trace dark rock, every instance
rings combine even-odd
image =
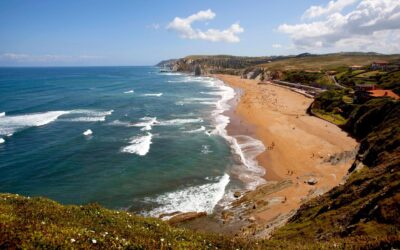
[[[233,195],[235,198],[239,198],[241,196],[241,192],[237,191],[236,192],[235,191]]]
[[[201,69],[199,65],[198,64],[195,68],[195,72],[194,70],[195,76],[200,76],[202,73]]]
[[[314,185],[318,183],[317,179],[313,178],[311,178],[307,180],[304,182],[310,185]]]

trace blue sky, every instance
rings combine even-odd
[[[121,65],[152,65],[163,59],[182,57],[191,54],[227,54],[252,56],[290,54],[305,52],[321,53],[337,51],[356,50],[366,51],[373,50],[385,53],[399,53],[399,47],[370,43],[373,37],[379,35],[385,44],[400,37],[398,17],[399,11],[399,0],[335,0],[331,1],[313,0],[246,1],[232,0],[177,1],[89,0],[76,1],[72,0],[59,1],[45,0],[2,0],[0,4],[0,66],[6,66]],[[350,31],[359,30],[351,17],[358,16],[364,23],[378,16],[382,16],[382,12],[388,16],[370,29],[364,29],[359,33]],[[359,15],[363,9],[374,8],[379,1],[385,8],[381,12],[366,16]],[[232,35],[229,30],[232,25],[236,25]],[[187,18],[192,15],[197,16],[189,22]],[[392,16],[396,18],[392,23],[387,22]]]

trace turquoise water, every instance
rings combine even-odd
[[[159,69],[152,67],[86,67],[82,68],[0,68],[0,75],[0,160],[0,192],[9,192],[32,196],[45,196],[67,204],[80,204],[96,202],[111,208],[121,208],[152,215],[175,211],[211,211],[228,190],[240,187],[240,183],[230,174],[238,162],[232,151],[230,142],[225,137],[226,116],[220,115],[228,108],[227,101],[234,96],[234,91],[215,79],[174,73],[159,73]]]

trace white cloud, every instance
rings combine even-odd
[[[275,48],[282,48],[282,45],[280,44],[272,44],[272,47]]]
[[[210,41],[215,42],[223,41],[232,43],[241,41],[237,34],[239,34],[245,31],[238,23],[233,24],[228,28],[224,30],[212,29],[208,29],[204,31],[192,28],[192,23],[198,21],[206,21],[214,19],[216,15],[212,10],[209,9],[204,11],[200,11],[197,13],[185,18],[175,17],[173,21],[168,24],[167,29],[174,30],[179,33],[182,38],[189,39],[197,39]]]
[[[335,0],[337,1],[332,0],[326,5],[328,6],[312,6],[308,9],[307,9],[303,15],[303,18],[313,18],[320,17],[320,16],[342,11],[344,8],[355,3],[359,1],[360,0]]]
[[[99,56],[85,55],[72,56],[60,55],[50,54],[40,55],[35,55],[19,53],[2,53],[4,54],[0,54],[0,60],[6,61],[17,62],[21,63],[22,62],[24,63],[29,62],[27,63],[38,62],[42,63],[45,62],[66,62],[83,61],[87,61],[102,58],[104,58]]]
[[[318,49],[322,48],[326,49],[351,50],[360,50],[377,51],[389,53],[396,53],[400,52],[400,43],[394,39],[400,37],[400,0],[362,0],[356,7],[347,14],[343,14],[338,11],[330,14],[319,20],[291,25],[287,24],[283,24],[278,27],[278,31],[289,35],[295,47],[299,49]]]

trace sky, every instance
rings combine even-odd
[[[178,58],[194,54],[227,54],[245,56],[287,55],[307,52],[312,53],[325,53],[345,51],[371,51],[388,54],[400,53],[400,0],[269,0],[175,0],[118,0],[57,0],[1,0],[0,5],[0,66],[98,66],[153,65],[163,59]]]

